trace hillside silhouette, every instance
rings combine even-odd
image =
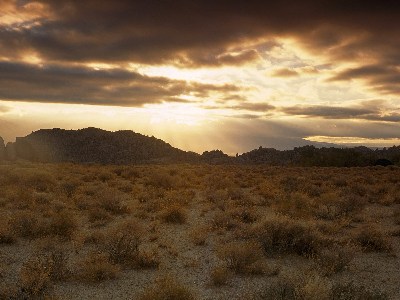
[[[32,133],[25,137],[17,138],[15,143],[8,143],[5,149],[6,157],[11,160],[18,158],[32,161],[47,162],[67,162],[90,163],[115,164],[149,163],[156,162],[171,162],[190,161],[197,158],[197,154],[180,150],[161,140],[154,137],[150,137],[126,130],[122,131],[111,132],[95,128],[86,128],[79,130],[47,129],[42,129]]]
[[[346,167],[400,164],[400,146],[373,150],[363,146],[352,148],[345,148],[325,147],[319,148],[312,146],[297,147],[291,150],[279,150],[261,147],[234,157],[228,155],[219,150],[205,151],[202,155],[192,152],[187,152],[174,147],[160,139],[147,136],[127,130],[112,132],[92,127],[78,130],[50,129],[42,129],[23,137],[18,137],[14,143],[9,143],[5,146],[2,138],[0,136],[0,160],[13,160],[20,159],[39,162],[65,162],[111,164],[171,163],[198,163],[221,164],[263,164],[277,166],[327,166]]]

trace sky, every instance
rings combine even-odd
[[[108,0],[0,0],[0,135],[8,142],[42,128],[57,128],[74,129],[94,127],[115,131],[125,129],[160,138],[176,147],[201,153],[206,150],[220,149],[230,154],[246,152],[260,146],[287,149],[308,144],[350,146],[362,145],[378,147],[400,145],[400,1],[303,0],[261,1],[211,0],[192,1],[182,0]]]

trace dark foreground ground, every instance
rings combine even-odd
[[[292,168],[255,166],[157,165],[123,167],[63,164],[36,164],[18,162],[0,164],[0,299],[400,299],[400,167],[342,168]]]

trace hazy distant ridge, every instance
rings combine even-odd
[[[32,133],[25,137],[17,138],[15,143],[8,143],[5,147],[3,141],[0,137],[0,160],[10,160],[23,159],[31,161],[48,162],[65,162],[88,163],[115,164],[158,163],[177,163],[181,162],[194,163],[227,164],[264,164],[282,166],[335,166],[339,167],[368,166],[376,164],[379,159],[386,159],[382,163],[400,165],[400,146],[376,150],[365,147],[347,148],[317,148],[313,146],[296,147],[292,150],[281,151],[271,148],[258,148],[232,158],[219,150],[205,151],[202,155],[192,152],[188,152],[175,148],[160,139],[147,136],[127,130],[112,132],[94,128],[87,128],[79,130],[66,130],[65,129],[43,129]]]

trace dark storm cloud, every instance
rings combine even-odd
[[[255,51],[243,49],[243,54],[237,56],[230,54],[228,49],[243,42],[261,37],[290,36],[299,38],[307,48],[319,52],[323,50],[339,58],[352,57],[369,54],[399,63],[399,55],[397,49],[400,44],[399,27],[400,5],[398,1],[388,0],[384,3],[377,1],[313,0],[255,1],[245,2],[237,0],[201,1],[172,0],[166,1],[139,1],[121,0],[117,1],[95,0],[78,1],[74,0],[38,0],[48,6],[53,18],[41,20],[40,25],[29,28],[14,30],[4,27],[0,33],[2,53],[11,53],[17,49],[33,49],[48,59],[76,61],[135,61],[143,63],[157,63],[173,61],[190,65],[215,64],[236,64],[257,58]],[[18,2],[27,3],[31,1]]]
[[[335,76],[329,79],[329,81],[346,81],[354,79],[360,79],[365,81],[369,87],[382,93],[392,94],[396,94],[400,93],[400,71],[399,67],[393,66],[379,65],[371,65],[363,66],[355,68],[347,69],[341,72]]]
[[[362,79],[374,89],[382,93],[400,94],[400,51],[400,2],[393,0],[384,1],[311,0],[297,1],[293,0],[273,1],[206,0],[198,1],[176,0],[155,1],[121,0],[116,1],[102,0],[48,0],[24,1],[8,0],[8,6],[12,2],[16,10],[30,11],[29,5],[36,7],[26,22],[0,23],[0,56],[2,60],[19,61],[25,56],[33,53],[42,59],[44,69],[16,64],[7,66],[11,74],[1,74],[0,96],[7,99],[36,101],[130,105],[176,100],[184,101],[179,95],[189,92],[198,97],[205,97],[212,91],[234,90],[232,86],[213,87],[162,78],[151,78],[122,70],[100,71],[69,67],[57,68],[51,65],[58,64],[97,62],[124,64],[130,62],[144,64],[158,64],[167,63],[188,67],[239,65],[259,59],[267,44],[274,45],[276,37],[291,37],[311,52],[331,58],[333,62],[351,61],[360,66],[337,75],[333,80]],[[276,76],[293,76],[307,71],[278,69]],[[376,61],[376,66],[362,66],[362,61]],[[0,0],[0,11],[4,2]],[[1,67],[7,68],[4,62]]]
[[[317,117],[329,119],[355,119],[375,121],[388,122],[400,122],[400,114],[393,112],[384,112],[380,109],[374,105],[374,101],[370,103],[366,103],[361,107],[344,107],[324,106],[320,105],[310,106],[298,106],[286,107],[280,108],[280,111],[284,112],[285,114],[298,116]]]
[[[39,66],[28,64],[18,63],[0,62],[0,99],[5,100],[52,102],[61,103],[73,103],[130,106],[140,106],[144,104],[167,102],[184,102],[180,95],[189,94],[199,97],[208,97],[211,92],[223,92],[224,94],[236,91],[237,87],[230,85],[222,85],[202,84],[170,79],[162,77],[150,77],[120,69],[104,70],[95,70],[83,67],[69,67],[61,65]]]

